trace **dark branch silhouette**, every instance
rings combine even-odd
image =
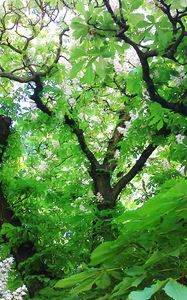
[[[118,17],[115,14],[110,5],[108,0],[104,0],[105,5],[107,9],[115,23],[119,26],[119,30],[116,32],[116,36],[121,39],[126,43],[132,46],[136,52],[140,60],[141,66],[142,66],[143,78],[147,86],[147,89],[151,100],[158,103],[164,108],[168,109],[174,112],[174,113],[178,113],[184,116],[187,116],[187,106],[179,102],[175,103],[171,103],[167,101],[161,96],[158,93],[154,84],[154,82],[150,75],[150,69],[148,61],[148,57],[156,55],[160,54],[159,53],[158,51],[143,52],[140,48],[140,46],[131,39],[125,33],[128,29],[127,25],[122,23]],[[184,27],[181,21],[179,15],[177,21],[181,24],[182,28],[182,32],[178,39],[167,48],[166,51],[163,56],[169,58],[173,59],[179,45],[182,41],[184,36],[186,36],[187,34],[183,28]],[[173,23],[173,18],[172,21]]]

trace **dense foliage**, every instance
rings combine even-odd
[[[187,299],[187,266],[186,262],[187,240],[187,145],[186,52],[186,32],[187,9],[183,0],[76,0],[5,0],[0,2],[0,155],[0,265],[3,271],[0,294],[1,299],[75,299],[160,300],[171,299],[180,300]],[[11,261],[14,257],[14,268],[7,278],[6,261]],[[27,285],[28,294],[22,293],[19,286]]]

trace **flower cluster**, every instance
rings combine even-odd
[[[27,293],[27,289],[25,285],[22,285],[24,286],[18,288],[14,291],[13,292],[7,289],[6,288],[8,280],[8,274],[10,270],[14,259],[11,257],[0,262],[0,294],[1,298],[0,300],[22,300],[23,298]]]
[[[185,137],[186,136],[184,136],[180,134],[178,134],[177,136],[176,134],[176,139],[177,143],[182,144]]]
[[[118,8],[119,10],[119,6],[118,1],[114,0],[111,0],[110,3],[110,5],[113,11],[117,10]]]
[[[114,154],[114,157],[116,160],[120,158],[120,153],[119,149],[117,149]]]
[[[5,261],[0,262],[0,292],[1,296],[3,294],[6,287],[6,286],[8,279],[8,273],[10,270],[11,266],[13,262],[13,258],[9,258],[7,259],[3,260]]]
[[[58,149],[59,147],[60,149],[60,142],[57,140],[53,139],[52,141],[51,139],[51,143],[53,147]]]
[[[120,125],[117,129],[119,133],[123,135],[124,136],[125,136],[127,132],[126,128],[120,127]]]
[[[31,113],[31,120],[34,121],[38,119],[38,115],[35,111],[35,113]]]
[[[118,53],[116,51],[113,62],[115,71],[117,74],[123,73],[124,69],[123,71],[123,66],[121,62],[120,61],[120,57]]]
[[[137,67],[140,63],[138,56],[135,50],[131,47],[130,48],[126,50],[125,57],[124,61],[123,66],[125,72],[129,72],[133,69]]]
[[[67,74],[70,74],[72,68],[72,64],[70,63],[69,58],[66,53],[66,57],[62,57],[61,56],[60,61],[64,66],[66,70]]]
[[[124,127],[120,127],[120,126],[117,128],[118,132],[124,136],[127,136],[128,131],[131,126],[133,121],[137,119],[138,115],[138,112],[137,112],[134,114],[133,112],[129,112],[130,119],[129,121],[125,121],[124,123]]]
[[[113,132],[114,128],[114,126],[115,125],[112,124],[108,125],[108,126],[105,132],[108,136],[109,135]]]
[[[38,170],[43,173],[46,171],[47,171],[48,167],[47,163],[45,161],[41,161],[39,165],[38,166]]]
[[[124,60],[122,61],[117,51],[116,51],[113,62],[115,71],[117,74],[121,74],[127,72],[127,73],[129,72],[138,66],[140,62],[139,63],[139,59],[137,55],[137,54],[133,48],[130,48],[126,50]]]
[[[63,85],[62,83],[62,88],[65,95],[68,101],[71,108],[74,108],[76,105],[76,100],[73,96],[73,92],[74,90],[79,91],[82,89],[78,86],[79,80],[75,78],[72,80],[64,80]]]
[[[98,192],[96,196],[98,201],[98,202],[102,203],[103,201],[104,200],[102,195],[100,195],[102,194]]]

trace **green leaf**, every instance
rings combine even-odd
[[[89,63],[86,69],[86,71],[83,78],[83,81],[88,84],[92,84],[94,82],[95,74],[93,70],[92,65],[93,64]]]
[[[91,289],[95,281],[95,279],[91,278],[89,278],[87,279],[76,287],[70,292],[73,294],[77,294],[81,293],[85,291],[87,291]]]
[[[145,274],[145,269],[141,266],[134,266],[130,268],[125,271],[126,274],[130,276],[133,276]]]
[[[126,293],[127,290],[133,287],[137,287],[145,278],[145,275],[140,275],[142,276],[126,277],[118,284],[117,284],[112,292],[112,294],[111,298],[115,298],[120,296]]]
[[[73,34],[76,39],[85,37],[88,33],[88,30],[89,28],[85,26],[79,29],[75,30]]]
[[[100,276],[98,277],[96,281],[96,285],[101,289],[107,289],[111,284],[111,280],[109,274],[105,271],[106,272],[101,272]]]
[[[96,68],[96,72],[99,76],[100,77],[102,78],[105,77],[106,73],[106,70],[107,64],[104,59],[100,58],[99,60],[94,63]]]
[[[77,30],[81,29],[85,27],[85,24],[84,24],[82,19],[78,17],[76,17],[72,19],[71,26],[72,29]]]
[[[146,28],[152,25],[150,24],[152,23],[150,23],[146,21],[142,20],[143,21],[138,22],[137,26],[140,28]]]
[[[139,291],[134,291],[130,293],[128,297],[129,299],[130,300],[146,300],[150,299],[153,295],[161,289],[162,289],[165,284],[166,284],[167,280],[163,281],[157,281],[157,283],[148,288],[143,289],[145,290]]]
[[[86,54],[83,48],[81,47],[76,47],[72,49],[71,58],[73,60],[74,60],[82,56],[86,56],[84,55]]]
[[[163,125],[163,120],[160,120],[158,124],[157,125],[157,130],[159,130],[163,127],[164,123]]]
[[[91,257],[91,265],[94,266],[92,265],[97,265],[103,261],[103,259],[105,260],[113,257],[113,254],[111,250],[111,247],[113,247],[113,242],[106,242],[100,245],[92,252]]]
[[[54,287],[57,288],[66,288],[71,287],[76,284],[81,282],[91,277],[95,277],[97,275],[97,271],[93,270],[89,270],[89,271],[82,272],[78,274],[73,275],[67,278],[59,280],[55,285]]]
[[[155,17],[152,15],[147,15],[147,17],[146,15],[147,19],[153,23],[155,22]]]
[[[174,279],[170,279],[170,280],[166,285],[164,288],[165,293],[173,299],[176,300],[180,300],[187,299],[187,287],[179,283],[175,280]]]
[[[144,14],[136,13],[132,14],[134,13],[130,14],[128,20],[129,18],[129,22],[135,26],[141,21],[144,21],[145,17]]]
[[[153,265],[162,259],[164,256],[160,251],[155,251],[149,258],[145,263],[145,266],[149,266]]]
[[[128,76],[127,79],[126,87],[129,92],[133,94],[137,94],[141,93],[141,87],[139,77],[137,71],[138,70],[133,70],[135,71],[131,71]]]
[[[133,1],[131,5],[131,9],[132,11],[137,9],[143,4],[143,0],[135,0],[137,1]]]
[[[78,63],[73,65],[70,75],[71,80],[72,79],[76,77],[77,73],[81,70],[83,66],[83,62],[82,61]]]

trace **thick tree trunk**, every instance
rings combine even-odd
[[[2,183],[0,183],[0,227],[1,229],[2,224],[6,222],[7,222],[15,226],[20,226],[21,224],[20,220],[19,219],[14,217],[14,213],[13,212],[9,206],[7,201],[5,197],[3,192]],[[0,164],[2,164],[4,151],[7,145],[7,141],[10,133],[11,119],[7,117],[3,116],[0,116]]]
[[[97,170],[93,169],[90,172],[90,176],[92,177],[94,186],[94,192],[98,200],[97,205],[99,212],[96,216],[97,219],[93,222],[93,233],[92,237],[93,241],[92,250],[98,246],[101,242],[114,239],[114,235],[112,231],[111,220],[112,222],[112,211],[115,207],[116,203],[116,199],[114,197],[112,188],[110,183],[111,179],[109,172],[106,171],[101,169]]]
[[[12,247],[11,251],[14,258],[15,258],[16,266],[23,280],[24,280],[24,276],[25,272],[24,268],[20,268],[19,265],[20,263],[25,261],[32,256],[37,253],[37,252],[34,246],[34,241],[29,241],[19,242],[17,247]],[[17,227],[22,225],[21,220],[15,216],[14,212],[11,208],[4,194],[2,182],[0,182],[0,231],[3,224],[8,223],[12,224],[13,226]],[[7,144],[8,138],[10,134],[11,119],[4,116],[0,116],[0,167],[2,167],[3,157]],[[45,286],[42,283],[36,279],[33,285],[33,281],[28,288],[30,296],[34,296],[35,292],[36,292]],[[33,266],[31,266],[31,270],[29,270],[29,274],[25,275],[35,275],[40,274],[45,275],[45,266],[41,262],[41,266],[37,265],[37,269]],[[3,237],[4,242],[7,243],[9,242],[5,234]]]
[[[109,172],[92,170],[90,173],[94,183],[94,189],[96,196],[100,197],[100,199],[98,205],[98,209],[100,210],[113,209],[115,206],[115,200],[113,196],[113,192],[110,181],[111,180]]]
[[[8,203],[5,197],[3,191],[1,183],[0,186],[0,230],[4,222],[5,223],[9,223],[13,225],[14,226],[21,226],[21,223],[19,219],[15,217],[13,212],[10,208]]]

